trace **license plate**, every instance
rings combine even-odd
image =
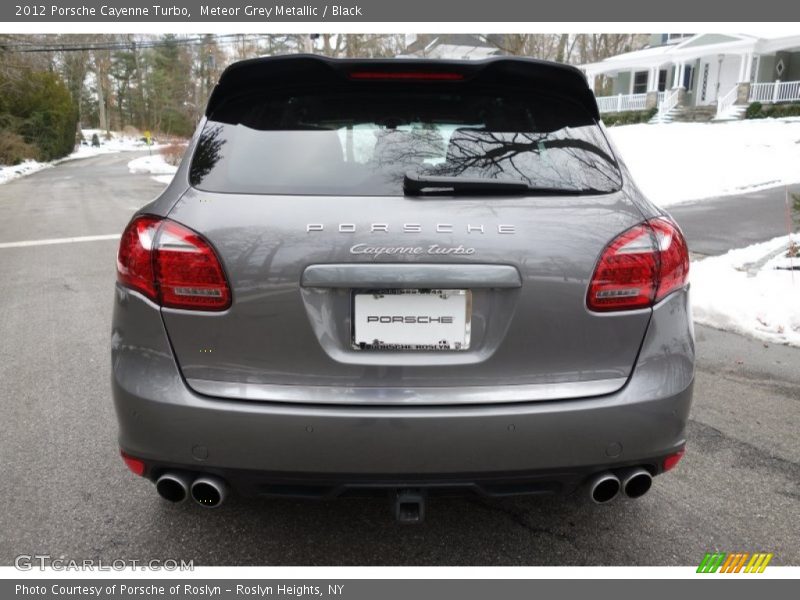
[[[394,350],[459,351],[468,350],[470,342],[471,294],[470,290],[385,290],[367,293],[355,292],[353,298],[353,347],[362,350]]]

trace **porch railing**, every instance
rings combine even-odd
[[[748,98],[749,102],[776,103],[785,102],[800,101],[800,81],[791,81],[783,82],[779,80],[774,82],[762,83],[755,83],[751,84]]]
[[[658,115],[663,116],[678,105],[680,89],[676,89],[669,92],[665,92],[664,98],[659,104],[658,111]]]
[[[613,96],[602,96],[596,98],[600,113],[634,111],[645,110],[647,95],[645,92],[638,94],[621,94]]]
[[[738,97],[738,86],[733,86],[725,95],[717,99],[717,106],[716,117],[723,117],[727,112],[735,103]]]

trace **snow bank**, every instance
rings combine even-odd
[[[130,161],[128,164],[128,168],[131,173],[146,173],[151,174],[153,179],[166,185],[170,183],[174,174],[177,170],[176,166],[169,165],[161,154],[156,153],[152,155],[140,157]]]
[[[106,132],[94,129],[83,129],[82,132],[85,142],[79,146],[77,150],[67,158],[81,158],[111,153],[146,150],[147,146],[141,137],[131,136],[127,136],[117,132],[111,132],[110,139],[106,139]],[[93,134],[97,134],[100,142],[100,147],[91,147],[91,141]],[[161,147],[154,145],[150,147],[154,149]]]
[[[725,255],[708,258],[692,263],[690,274],[693,311],[695,322],[748,335],[771,342],[800,346],[800,258],[786,258],[786,250],[789,245],[790,236],[783,236],[766,242],[730,251]],[[800,243],[800,233],[793,236],[795,243]],[[797,270],[789,270],[793,265]]]
[[[663,206],[711,197],[738,194],[787,184],[800,182],[800,118],[734,121],[722,123],[675,123],[655,125],[643,124],[608,128],[609,134],[640,188],[654,203]]]
[[[63,158],[54,161],[42,162],[31,160],[27,160],[15,166],[0,166],[0,185],[14,179],[25,176],[66,161],[91,157],[106,154],[147,150],[147,145],[141,138],[127,136],[111,131],[111,139],[105,139],[105,132],[94,129],[83,129],[82,133],[86,142],[78,146],[74,152]],[[91,138],[95,132],[99,136],[101,145],[97,147],[91,147]],[[152,145],[150,149],[157,150],[164,145]]]
[[[53,163],[45,163],[31,160],[27,160],[15,166],[0,166],[0,185],[12,180],[38,171],[53,165]]]

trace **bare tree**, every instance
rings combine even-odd
[[[482,35],[482,39],[498,48],[503,54],[519,56],[525,56],[554,61],[579,64],[598,61],[621,53],[639,49],[645,46],[648,40],[647,34],[605,34],[524,34]]]

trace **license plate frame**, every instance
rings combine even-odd
[[[403,289],[351,290],[351,345],[354,350],[365,352],[461,352],[469,350],[471,339],[472,291],[468,289]],[[369,318],[377,317],[383,321],[367,323],[359,312],[371,309],[377,315],[362,315]],[[452,322],[427,322],[428,318],[452,317]],[[447,302],[450,306],[437,305],[433,298]],[[411,327],[427,327],[431,329],[414,331]],[[383,317],[393,318],[387,323]],[[404,321],[398,322],[397,317],[402,317]],[[386,308],[388,315],[381,313]],[[382,337],[373,337],[377,332]],[[418,338],[411,333],[419,333]]]

